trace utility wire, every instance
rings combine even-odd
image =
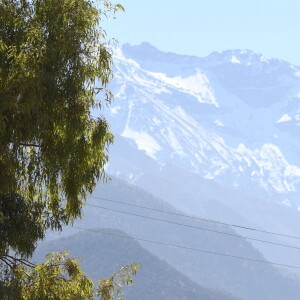
[[[269,244],[279,246],[295,249],[300,250],[300,247],[273,242],[244,236],[232,233],[224,232],[207,228],[200,227],[181,223],[176,222],[148,216],[138,214],[115,209],[98,206],[99,205],[85,204],[88,206],[94,207],[100,209],[116,212],[128,215],[144,218],[152,220],[166,223],[173,224],[185,227],[201,230],[215,233],[225,235],[231,236],[239,238],[244,238],[246,239],[255,241]]]
[[[197,248],[193,248],[184,246],[162,242],[151,240],[140,238],[131,237],[131,236],[114,233],[111,233],[99,230],[92,229],[80,227],[78,226],[69,226],[72,228],[99,233],[106,235],[109,235],[139,241],[167,246],[175,248],[183,249],[193,251],[205,253],[210,254],[227,257],[254,262],[262,263],[277,266],[285,267],[299,270],[300,268],[299,266],[288,265],[279,263],[271,262],[263,260],[255,259],[239,256],[232,255],[223,253],[206,250]]]
[[[184,217],[203,221],[217,224],[229,226],[242,229],[254,231],[273,235],[296,239],[300,240],[300,237],[298,236],[289,235],[281,233],[274,232],[260,229],[249,227],[235,224],[223,222],[215,220],[204,218],[199,217],[187,214],[179,213],[172,212],[149,207],[140,205],[132,204],[120,201],[104,198],[103,197],[89,196],[89,198],[92,198],[106,201],[110,202],[117,203],[129,206],[141,208],[149,210],[154,211],[160,212],[172,215]]]

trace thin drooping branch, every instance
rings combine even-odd
[[[28,267],[33,268],[36,266],[35,264],[25,259],[14,257],[10,255],[5,255],[0,258],[3,262],[9,261],[8,262],[13,265],[11,265],[7,264],[11,267],[17,263],[22,264]]]
[[[13,266],[9,260],[8,260],[4,257],[0,257],[0,261],[1,261],[6,264],[6,265],[12,269],[13,267]]]

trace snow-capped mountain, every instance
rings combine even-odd
[[[237,50],[214,53],[205,58],[192,57],[161,52],[148,44],[144,43],[139,46],[126,45],[114,51],[115,77],[112,86],[115,96],[115,100],[106,114],[111,124],[114,133],[132,142],[133,147],[143,152],[159,165],[161,169],[170,164],[199,175],[203,178],[215,181],[225,186],[241,187],[251,191],[254,187],[258,191],[264,190],[269,194],[284,195],[284,204],[299,206],[296,200],[300,185],[300,145],[297,136],[300,131],[300,69],[283,61],[264,57],[258,53],[247,50]],[[132,174],[131,178],[136,178],[137,174]]]
[[[249,50],[232,50],[221,53],[213,53],[204,58],[162,52],[146,43],[136,46],[124,45],[114,51],[115,77],[110,86],[116,98],[107,109],[101,112],[108,119],[115,137],[115,143],[109,149],[110,162],[107,168],[107,173],[125,180],[148,191],[154,195],[189,213],[233,224],[238,224],[300,237],[300,143],[298,138],[300,131],[300,68],[281,60],[269,58]],[[261,243],[253,243],[270,261],[300,265],[299,252],[265,246]],[[300,247],[299,240],[251,233],[238,230],[241,234],[263,239],[270,239]]]

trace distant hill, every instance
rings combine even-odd
[[[109,277],[121,267],[135,261],[139,262],[143,265],[135,277],[133,286],[126,288],[125,299],[134,300],[152,300],[156,299],[165,300],[186,300],[190,299],[209,300],[236,300],[238,299],[220,292],[211,290],[201,287],[152,254],[135,241],[97,233],[83,231],[66,238],[61,238],[54,243],[50,242],[42,244],[35,253],[34,259],[40,261],[43,259],[44,255],[51,251],[59,251],[68,249],[73,257],[83,257],[84,261],[82,265],[87,274],[97,283],[97,279]],[[124,232],[106,229],[105,232],[110,233],[125,234]]]
[[[284,299],[299,300],[300,283],[284,276],[281,270],[270,265],[240,260],[202,253],[145,243],[140,243],[149,251],[198,284],[207,288],[221,290],[245,300],[280,300]],[[131,236],[196,248],[261,260],[265,259],[246,239],[222,235],[209,232],[141,218],[88,206],[85,206],[83,220],[75,224],[87,228],[112,228],[124,231]],[[110,182],[104,185],[99,185],[93,195],[105,198],[177,213],[182,213],[174,208],[169,204],[136,187],[114,178]],[[100,206],[129,212],[200,227],[230,233],[235,233],[231,228],[224,226],[157,212],[144,210],[140,208],[127,206],[98,199],[91,199],[87,202]],[[69,235],[74,233],[77,229],[65,228],[62,235]],[[271,246],[279,251],[281,247]],[[87,256],[82,252],[81,256]]]

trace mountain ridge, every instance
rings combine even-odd
[[[127,45],[115,50],[115,77],[111,85],[116,100],[102,113],[107,119],[115,136],[115,143],[110,149],[110,162],[106,169],[108,173],[141,187],[187,213],[195,213],[202,216],[235,223],[239,222],[238,214],[255,226],[271,231],[277,231],[289,235],[300,236],[300,192],[299,188],[300,146],[298,139],[300,128],[300,79],[297,72],[299,68],[280,60],[270,60],[268,63],[257,58],[260,67],[230,61],[230,55],[223,62],[218,54],[202,58],[163,52],[151,47],[131,46]],[[283,251],[275,253],[270,249],[256,245],[269,260],[279,259],[294,264],[299,264],[298,255]],[[300,246],[296,240],[288,241],[283,238],[282,242]],[[219,206],[227,208],[224,212]]]
[[[122,231],[114,229],[102,228],[101,231],[107,233],[101,235],[101,233],[85,231],[80,232],[70,236],[56,240],[54,245],[50,242],[45,242],[40,245],[35,253],[34,257],[35,261],[42,261],[44,256],[51,251],[62,251],[67,249],[73,257],[81,257],[85,259],[80,263],[83,269],[92,280],[96,283],[99,278],[107,278],[119,270],[122,266],[127,265],[136,261],[142,265],[133,279],[133,286],[124,288],[126,299],[160,299],[171,300],[176,299],[180,300],[197,299],[218,300],[216,299],[229,300],[236,300],[239,298],[225,294],[224,292],[211,290],[200,286],[179,272],[162,260],[152,254],[135,241],[126,239],[119,239],[110,235],[120,234],[130,237]]]
[[[228,89],[221,88],[210,79],[209,71],[194,66],[194,75],[170,77],[163,73],[146,70],[141,66],[139,61],[135,61],[125,56],[126,51],[119,49],[115,51],[115,82],[112,87],[116,92],[116,99],[122,100],[122,105],[113,105],[108,115],[109,120],[117,133],[126,138],[131,139],[135,142],[138,149],[146,152],[151,158],[159,160],[162,164],[168,161],[193,169],[195,173],[202,172],[204,177],[210,179],[216,179],[225,184],[228,176],[234,181],[234,185],[241,185],[241,178],[246,180],[246,185],[252,182],[271,193],[288,193],[296,191],[300,183],[300,167],[293,163],[289,163],[281,151],[281,144],[277,145],[276,128],[292,119],[289,115],[276,112],[277,116],[270,115],[270,120],[266,119],[267,126],[258,126],[253,128],[251,118],[259,117],[259,123],[264,122],[267,108],[263,107],[251,107],[235,94],[230,94]],[[263,134],[261,142],[251,143],[257,138],[253,133],[251,137],[238,142],[242,135],[243,130],[252,131],[258,136]],[[271,105],[275,106],[274,110],[278,110],[276,101]],[[298,101],[299,111],[300,113],[300,101]],[[217,95],[219,88],[221,95]],[[118,125],[114,128],[117,119]],[[214,70],[215,74],[221,73]],[[297,76],[296,82],[300,83]],[[293,145],[294,140],[290,139]]]

